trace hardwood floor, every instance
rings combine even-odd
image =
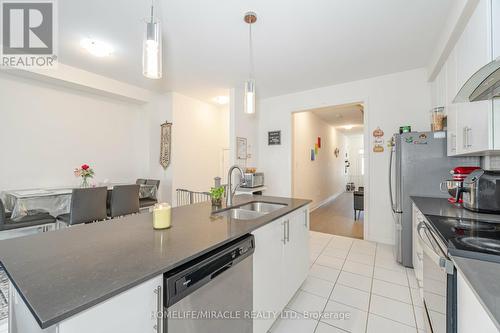
[[[311,213],[310,222],[310,229],[314,231],[362,239],[363,237],[363,222],[364,214],[362,211],[359,215],[359,220],[354,221],[353,200],[353,192],[346,192],[337,197],[337,199],[325,205],[318,208]]]

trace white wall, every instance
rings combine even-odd
[[[292,124],[291,113],[314,108],[358,102],[363,102],[365,109],[365,136],[368,140],[365,144],[365,149],[368,153],[368,159],[365,166],[369,172],[369,183],[365,184],[365,196],[367,211],[365,218],[365,238],[386,243],[394,243],[393,219],[388,198],[388,149],[383,153],[372,153],[372,132],[379,125],[385,132],[384,140],[388,140],[392,134],[398,131],[400,125],[411,125],[415,131],[429,129],[428,112],[430,105],[430,90],[427,82],[425,68],[408,71],[364,80],[260,100],[258,111],[259,115],[259,168],[265,173],[268,190],[265,194],[287,196],[291,195],[292,163],[291,130]],[[282,130],[282,146],[267,146],[267,134],[268,130]]]
[[[208,191],[214,185],[214,177],[222,175],[222,166],[223,149],[228,147],[229,129],[227,108],[220,108],[177,93],[173,93],[172,165],[173,178],[172,183],[172,192],[175,197],[176,188],[182,188],[197,191]]]
[[[172,202],[172,183],[173,175],[172,158],[170,165],[165,169],[159,164],[160,158],[161,125],[167,121],[172,123],[173,115],[173,99],[172,93],[165,94],[156,94],[145,107],[144,117],[146,118],[145,124],[148,141],[143,148],[147,151],[148,157],[144,162],[147,167],[148,173],[142,177],[153,179],[160,179],[160,184],[158,198],[160,202]]]
[[[313,200],[312,205],[313,209],[323,204],[337,196],[345,190],[345,178],[343,173],[344,159],[346,148],[346,143],[345,136],[312,112],[301,112],[293,114],[293,166],[292,170],[293,176],[292,183],[293,185],[292,196],[299,198],[307,198]],[[321,137],[321,146],[314,161],[311,161],[311,149],[313,149],[318,137]],[[337,147],[342,151],[336,158],[334,152]]]
[[[73,169],[84,163],[90,164],[96,172],[95,181],[128,182],[144,176],[147,172],[147,163],[143,163],[148,157],[147,142],[143,118],[143,106],[51,84],[0,73],[0,136],[1,152],[0,175],[0,190],[68,185],[78,185],[80,181],[73,176]]]
[[[348,150],[348,159],[350,163],[350,167],[348,169],[347,181],[355,184],[356,188],[360,186],[364,186],[364,176],[362,171],[363,155],[365,154],[360,154],[360,150],[364,150],[364,140],[363,135],[347,135],[346,138]]]
[[[259,112],[258,108],[255,114],[244,114],[244,93],[243,89],[235,88],[230,90],[230,105],[229,109],[230,119],[230,150],[231,164],[237,164],[243,167],[258,167],[258,126]],[[240,160],[236,159],[236,137],[242,137],[247,139],[247,151],[249,156],[247,160]]]

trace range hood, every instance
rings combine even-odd
[[[500,97],[500,57],[489,63],[476,72],[463,86],[453,101],[453,103],[472,102],[492,99],[496,97]]]

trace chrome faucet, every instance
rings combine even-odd
[[[226,206],[228,207],[232,206],[233,202],[233,198],[237,188],[244,184],[245,183],[244,178],[244,172],[241,167],[238,166],[238,165],[234,165],[229,168],[227,179],[228,179],[228,192],[229,192],[226,197]],[[241,175],[240,182],[235,187],[233,191],[232,186],[232,174],[235,169],[239,170],[239,171]]]

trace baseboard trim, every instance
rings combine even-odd
[[[329,197],[317,204],[313,206],[311,206],[310,212],[312,212],[318,208],[319,208],[333,201],[344,192],[339,192]]]

